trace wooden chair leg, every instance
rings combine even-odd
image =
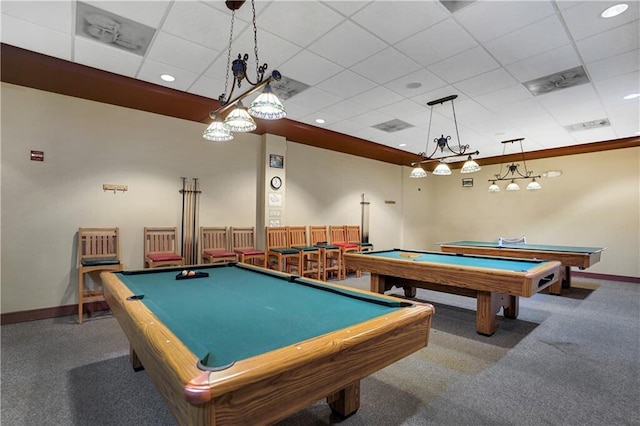
[[[83,317],[83,304],[84,282],[84,275],[80,269],[78,272],[78,323],[82,325]]]

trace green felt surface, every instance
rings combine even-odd
[[[507,243],[503,243],[502,248],[517,249],[537,251],[552,251],[578,253],[596,253],[605,249],[601,247],[591,247],[569,246],[535,244],[518,243],[514,244]],[[497,242],[471,241],[455,241],[453,242],[442,243],[446,245],[481,247],[500,248]]]
[[[364,255],[391,258],[411,262],[428,262],[451,265],[462,266],[467,266],[480,268],[506,270],[510,271],[525,272],[542,264],[549,262],[534,260],[528,260],[509,258],[489,257],[455,254],[450,253],[424,252],[395,249],[397,250],[379,251],[375,251],[363,253]],[[401,253],[408,253],[419,254],[419,256],[412,258],[401,256]]]
[[[238,266],[196,269],[210,274],[208,278],[175,280],[178,270],[163,272],[133,274],[129,273],[118,274],[120,279],[137,295],[144,294],[142,301],[200,360],[209,354],[207,367],[216,367],[296,343],[356,324],[399,309],[400,304],[385,304],[383,299],[372,295],[367,302],[349,295],[350,291],[340,294],[325,290],[328,286],[317,287],[306,285],[310,280],[300,280],[299,284],[280,277],[255,272]]]

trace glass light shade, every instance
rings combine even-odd
[[[476,172],[481,170],[481,167],[469,156],[467,161],[464,164],[461,170],[461,173],[469,173]]]
[[[233,132],[251,132],[257,128],[256,124],[252,117],[248,114],[247,109],[243,106],[241,101],[238,101],[235,108],[231,112],[225,119],[224,124],[227,128],[229,130]]]
[[[494,182],[489,186],[488,191],[491,193],[495,193],[500,192],[500,187]]]
[[[539,190],[541,189],[541,185],[537,182],[535,178],[533,178],[533,180],[528,184],[526,189],[529,190]]]
[[[286,113],[283,105],[277,97],[272,91],[270,84],[267,84],[262,92],[251,104],[247,112],[254,117],[269,120],[277,120],[285,117]]]
[[[225,126],[222,122],[218,116],[214,120],[203,133],[203,138],[212,141],[229,141],[233,139],[233,135]]]
[[[410,175],[410,178],[423,178],[427,176],[427,174],[420,164],[417,164],[415,168],[412,171]]]
[[[451,171],[447,164],[443,162],[440,162],[437,167],[436,167],[432,173],[435,175],[451,175]]]
[[[506,188],[506,191],[516,191],[520,190],[520,188],[518,184],[513,180],[508,184]]]

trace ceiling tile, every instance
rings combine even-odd
[[[625,3],[630,7],[624,13],[615,17],[605,19],[600,16],[604,10],[615,3],[608,1],[586,1],[576,6],[563,11],[562,15],[567,26],[574,40],[579,40],[596,34],[605,31],[613,29],[622,25],[636,21],[640,18],[640,4],[636,1],[629,1]]]
[[[351,67],[351,70],[359,74],[368,79],[381,84],[394,81],[398,78],[414,72],[421,68],[419,64],[415,62],[395,49],[390,47],[379,52],[359,63]]]
[[[400,101],[402,97],[391,91],[381,86],[379,86],[372,89],[352,97],[352,101],[372,109],[376,109],[384,106],[388,104]]]
[[[147,54],[147,58],[193,72],[194,73],[200,74],[206,70],[218,52],[212,50],[195,43],[191,42],[163,32],[159,32]]]
[[[502,68],[499,68],[480,75],[455,83],[454,87],[468,96],[476,96],[491,92],[508,87],[512,86],[518,82]]]
[[[345,70],[338,73],[318,84],[317,87],[328,92],[347,98],[361,93],[376,87],[376,84],[369,80],[349,70]]]
[[[326,1],[322,1],[321,3],[330,8],[335,10],[348,18],[369,4],[374,2],[370,1],[366,1],[362,0],[358,1],[342,1],[328,0]]]
[[[456,23],[451,19],[446,19],[427,29],[398,43],[396,46],[402,53],[412,58],[423,66],[427,66],[431,65],[469,49],[477,46],[477,42],[470,36]]]
[[[14,17],[50,29],[69,34],[74,34],[75,22],[73,18],[73,6],[72,2],[68,0],[50,1],[6,1],[2,0],[1,9],[2,14]]]
[[[185,70],[185,69],[147,59],[143,63],[142,67],[138,73],[137,78],[148,82],[178,90],[186,91],[195,81],[198,77],[198,74]],[[171,82],[167,82],[160,79],[160,75],[165,73],[171,74],[175,77],[175,81]]]
[[[81,37],[75,37],[75,54],[74,58],[76,62],[89,66],[129,77],[135,77],[140,66],[141,66],[143,58],[137,55],[100,43]]]
[[[174,3],[167,17],[163,23],[161,29],[164,32],[218,51],[226,51],[228,44],[231,22],[230,14],[226,13],[202,3],[196,2],[187,2],[179,1]],[[249,23],[236,19],[234,23],[234,38],[237,38],[247,27]]]
[[[303,50],[297,55],[283,64],[281,68],[284,75],[309,85],[314,85],[323,81],[329,78],[343,70],[341,67],[321,57],[306,50]]]
[[[386,43],[360,27],[349,21],[345,21],[330,32],[309,46],[309,50],[345,67],[349,67],[387,47]],[[337,50],[336,46],[341,46]]]
[[[508,105],[510,103],[517,102],[529,99],[533,97],[529,91],[520,84],[516,84],[509,87],[474,97],[475,101],[482,105],[486,108],[491,109],[496,106]]]
[[[447,18],[447,15],[443,9],[438,6],[436,2],[408,2],[404,3],[402,8],[398,8],[396,3],[391,1],[378,1],[371,3],[357,13],[353,15],[352,20],[368,30],[389,44],[393,44],[429,27]],[[386,17],[381,20],[380,17]]]
[[[285,102],[287,103],[291,102],[309,109],[311,113],[322,110],[343,100],[339,97],[314,87],[310,87],[294,96]]]
[[[360,114],[363,106],[350,101],[340,101],[320,111],[321,116],[325,119],[324,114],[333,116],[338,117],[342,120],[348,119]]]
[[[444,80],[450,83],[458,82],[484,73],[499,67],[499,65],[482,47],[476,47],[450,58],[433,65],[427,69]],[[470,67],[468,64],[474,64]]]
[[[520,1],[516,2],[502,1],[478,1],[456,13],[456,18],[478,41],[485,42],[491,40],[526,26],[549,16],[554,15],[555,11],[551,1]]]
[[[72,38],[71,34],[57,31],[10,16],[2,14],[1,29],[2,42],[11,45],[47,55],[67,60],[72,60]]]
[[[626,52],[619,55],[595,62],[589,63],[587,67],[590,78],[594,81],[602,80],[640,70],[640,50],[637,49],[632,51]]]
[[[581,65],[580,59],[571,45],[567,45],[540,54],[509,65],[505,67],[518,81],[523,82],[542,77],[576,67]]]
[[[346,18],[324,5],[315,1],[275,1],[259,16],[259,25],[269,31],[300,46],[305,47],[330,31]]]
[[[434,90],[441,87],[445,86],[447,83],[424,68],[400,78],[395,79],[384,84],[385,87],[403,96],[410,98],[422,93]],[[419,85],[418,88],[414,86]]]
[[[559,19],[555,16],[551,16],[528,26],[517,30],[486,43],[486,47],[502,65],[507,65],[562,46],[569,45],[570,41]]]
[[[618,55],[622,53],[640,48],[640,26],[637,21],[581,40],[576,42],[577,48],[585,62],[588,63]]]

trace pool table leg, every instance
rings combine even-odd
[[[565,266],[560,268],[560,276],[558,281],[548,287],[549,294],[560,295],[563,288],[565,289],[570,288],[571,284],[571,266]]]
[[[494,334],[498,326],[498,318],[496,314],[499,312],[500,308],[504,309],[503,313],[505,317],[514,319],[518,317],[519,301],[517,296],[499,293],[483,291],[477,291],[477,298],[476,331],[480,334],[487,336]]]
[[[132,367],[135,372],[139,371],[144,370],[144,367],[142,363],[132,346],[130,344],[130,362]]]
[[[358,409],[360,405],[360,381],[358,380],[337,392],[327,397],[327,402],[332,411],[343,417],[347,417],[355,413]]]

